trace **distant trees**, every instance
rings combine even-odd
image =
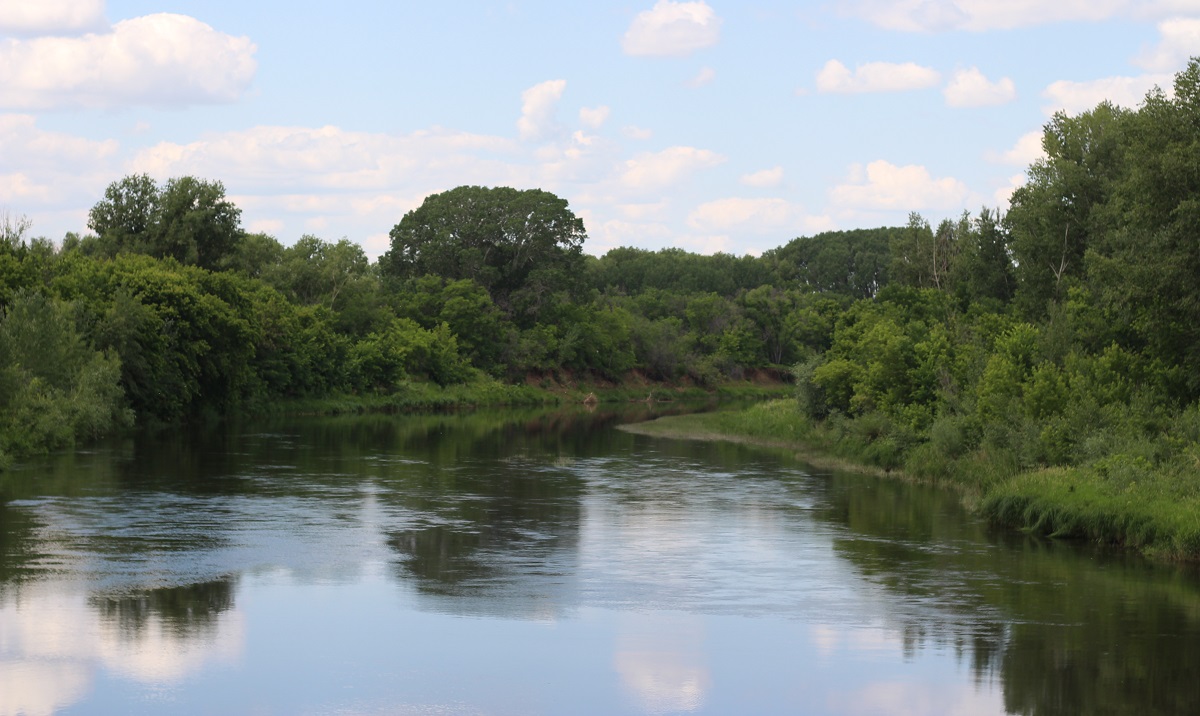
[[[890,281],[893,247],[902,230],[894,228],[880,228],[824,232],[811,237],[799,237],[776,249],[764,252],[762,260],[770,268],[773,280],[780,286],[789,286],[798,283],[799,287],[813,292],[834,293],[854,298],[871,298]]]
[[[732,296],[740,290],[749,290],[771,281],[766,263],[752,256],[738,257],[720,252],[710,255],[701,255],[677,248],[650,250],[633,247],[619,247],[609,251],[600,258],[588,260],[587,279],[590,286],[598,290],[613,290],[630,295],[653,289],[682,293],[714,293],[724,296]]]
[[[918,288],[935,288],[955,296],[964,307],[970,303],[991,302],[993,309],[1006,304],[1013,296],[1016,288],[1015,267],[1012,251],[1012,239],[1006,223],[999,214],[985,208],[973,219],[966,211],[956,220],[944,219],[934,231],[925,219],[916,213],[911,214],[908,227],[892,235],[890,273],[892,281],[898,284]]]

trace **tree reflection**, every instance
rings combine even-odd
[[[28,511],[17,508],[0,498],[0,597],[4,596],[5,588],[25,580],[33,574],[32,568],[37,558],[37,542],[34,534],[37,523]]]
[[[152,589],[118,595],[93,595],[89,600],[103,621],[114,624],[122,633],[133,634],[143,631],[152,623],[158,623],[179,637],[193,637],[216,630],[220,615],[234,608],[235,580],[227,577],[201,583]]]
[[[1200,582],[1194,569],[1149,564],[1138,558],[1078,544],[1048,542],[1016,533],[993,530],[963,514],[956,495],[943,491],[849,476],[834,476],[827,485],[825,519],[848,527],[834,548],[866,576],[904,600],[896,611],[907,647],[914,652],[931,642],[967,653],[977,679],[999,678],[1008,712],[1040,716],[1056,714],[1165,714],[1200,713],[1200,682],[1195,678],[1200,656]]]
[[[461,595],[499,590],[499,586],[520,581],[522,593],[545,596],[566,575],[573,574],[580,523],[583,486],[579,478],[545,455],[542,459],[516,458],[501,462],[466,463],[447,473],[432,466],[412,479],[407,490],[390,493],[389,498],[426,517],[424,525],[388,532],[387,543],[397,554],[402,578],[415,577],[419,590],[430,594]]]

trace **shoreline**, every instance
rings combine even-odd
[[[742,410],[660,417],[647,422],[622,425],[617,429],[634,434],[671,439],[733,442],[792,452],[795,458],[820,470],[842,470],[952,490],[958,493],[967,509],[994,525],[1054,539],[1078,540],[1111,546],[1158,561],[1181,563],[1200,563],[1200,497],[1190,495],[1183,498],[1147,486],[1138,491],[1137,483],[1117,491],[1096,470],[1083,466],[1038,468],[1008,473],[981,474],[988,456],[975,453],[946,463],[940,474],[918,474],[901,466],[885,467],[837,452],[868,453],[867,442],[822,444],[819,433],[823,426],[805,425],[787,401],[771,401]]]

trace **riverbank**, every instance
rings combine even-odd
[[[907,441],[903,435],[889,434],[867,419],[813,422],[802,415],[793,400],[775,400],[740,410],[667,417],[621,428],[630,432],[678,439],[727,440],[787,449],[818,469],[844,469],[941,486],[959,491],[966,506],[995,524],[1050,537],[1078,539],[1124,547],[1157,559],[1200,562],[1200,458],[1186,464],[1154,466],[1142,459],[1110,459],[1086,466],[1044,468],[1022,471],[1014,463],[976,451],[954,455],[932,441]]]
[[[708,387],[636,381],[600,384],[587,381],[560,381],[547,379],[523,384],[510,384],[490,379],[443,387],[429,382],[404,382],[389,394],[340,395],[282,401],[263,406],[262,412],[274,414],[306,414],[329,415],[374,412],[402,412],[467,408],[642,402],[660,402],[716,400],[770,400],[790,393],[791,387],[781,382],[732,381]]]
[[[707,386],[653,382],[635,375],[618,382],[598,383],[587,380],[543,378],[518,384],[506,383],[490,378],[481,378],[465,383],[442,386],[426,381],[402,381],[389,393],[343,394],[242,403],[224,414],[210,409],[190,418],[171,422],[152,421],[123,425],[112,431],[98,431],[88,437],[93,440],[136,429],[169,431],[192,422],[217,422],[235,414],[241,417],[303,415],[341,415],[375,413],[397,413],[490,408],[645,403],[720,401],[764,401],[791,393],[791,385],[757,376],[753,380],[733,381]],[[0,472],[8,469],[14,461],[56,450],[69,449],[87,443],[68,436],[55,443],[46,443],[7,452],[0,447]]]

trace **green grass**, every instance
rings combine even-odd
[[[745,409],[692,414],[665,417],[646,423],[622,426],[623,431],[675,439],[726,440],[787,449],[798,453],[798,457],[815,466],[825,469],[844,469],[883,474],[887,468],[839,452],[826,426],[813,423],[802,416],[797,409],[794,400],[786,399],[758,403]]]
[[[985,497],[980,507],[984,515],[995,522],[1054,537],[1076,538],[1119,545],[1164,558],[1195,561],[1200,558],[1200,497],[1179,495],[1172,485],[1175,481],[1168,472],[1148,473],[1149,481],[1120,484],[1096,468],[1048,468],[1021,474],[994,487]]]

